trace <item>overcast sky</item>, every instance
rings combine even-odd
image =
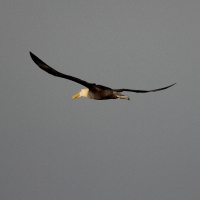
[[[195,200],[200,199],[200,19],[200,0],[170,0],[166,1],[152,0],[47,0],[7,0],[0,3],[0,61],[1,65],[0,82],[1,109],[0,122],[0,169],[1,185],[0,200],[41,200],[45,199],[52,200],[130,200],[134,199],[141,200]],[[130,97],[130,101],[120,99],[103,101],[96,101],[85,98],[71,99],[83,86],[71,81],[51,76],[37,67],[30,57],[29,50],[58,71],[92,82],[114,88],[125,88],[147,90],[166,86],[178,82],[172,88],[154,93],[142,94],[123,92]]]

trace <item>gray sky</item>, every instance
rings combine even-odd
[[[117,200],[144,199],[153,200],[157,199],[176,200],[200,199],[200,109],[199,105],[200,99],[199,83],[200,77],[200,0],[171,0],[167,1],[149,0],[122,0],[81,0],[39,0],[8,0],[1,3],[0,10],[0,60],[1,64],[0,83],[1,107],[0,126],[1,138],[0,142],[1,200],[67,199],[72,200]],[[84,98],[72,100],[71,96],[78,92],[83,86],[73,82],[51,76],[40,69],[34,64],[29,55],[30,50],[45,62],[59,71],[88,81],[114,88],[153,89],[166,86],[178,82],[175,86],[167,90],[149,94],[123,93],[130,96],[130,101],[120,100],[97,101]]]

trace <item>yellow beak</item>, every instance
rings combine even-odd
[[[78,93],[73,96],[72,95],[72,99],[79,98],[80,96],[80,92]]]

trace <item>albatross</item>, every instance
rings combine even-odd
[[[90,83],[75,77],[61,73],[49,66],[36,56],[32,53],[30,51],[30,55],[33,61],[43,70],[52,75],[70,80],[80,84],[86,87],[86,88],[80,90],[80,92],[79,92],[73,96],[72,95],[72,99],[75,99],[81,97],[86,97],[92,99],[99,100],[118,99],[116,98],[130,100],[129,96],[127,96],[120,93],[124,91],[130,92],[141,93],[155,92],[167,89],[167,88],[171,87],[177,83],[175,83],[166,87],[161,88],[157,89],[149,90],[145,90],[125,89],[114,89],[101,85],[97,85],[94,83]]]

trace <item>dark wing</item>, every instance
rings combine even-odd
[[[151,90],[140,90],[126,89],[113,89],[113,91],[120,92],[126,91],[130,92],[141,93],[154,92],[167,89],[167,88],[171,87],[177,83],[175,83],[169,86],[157,89]]]
[[[34,62],[43,70],[52,75],[63,78],[68,79],[72,81],[76,82],[82,85],[83,85],[88,88],[92,87],[95,84],[92,84],[78,78],[72,76],[66,75],[57,71],[49,66],[45,63],[32,53],[30,51],[30,55]]]

